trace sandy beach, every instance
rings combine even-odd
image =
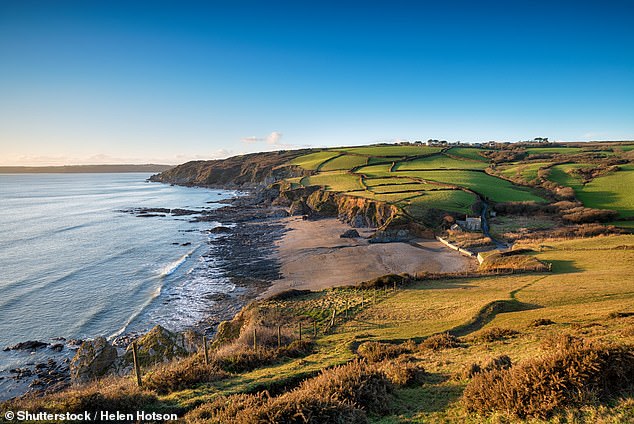
[[[361,238],[340,238],[340,234],[352,227],[334,218],[315,220],[303,220],[299,217],[290,217],[282,220],[288,230],[276,243],[276,254],[281,266],[282,278],[274,282],[270,288],[259,297],[266,297],[290,289],[301,289],[320,290],[326,288],[353,284],[391,273],[452,272],[461,272],[475,268],[475,261],[445,247],[436,240],[422,239],[409,243],[370,243],[367,239],[374,231],[370,229],[358,229]]]

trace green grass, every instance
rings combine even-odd
[[[417,181],[409,178],[398,178],[394,177],[392,178],[368,178],[364,179],[366,186],[371,187],[384,184],[395,185],[407,184],[412,183]]]
[[[388,164],[370,165],[360,168],[355,172],[358,174],[362,174],[368,177],[390,177],[394,175],[389,172],[392,165],[391,163],[386,163]]]
[[[361,166],[367,164],[368,157],[363,156],[349,155],[343,155],[323,162],[319,168],[319,171],[347,170],[349,170],[355,167]]]
[[[519,164],[506,167],[502,171],[501,169],[501,174],[508,178],[518,178],[526,182],[532,181],[538,178],[538,170],[543,167],[548,165],[550,163],[544,162],[540,162],[538,163]]]
[[[323,162],[327,160],[335,157],[339,155],[339,152],[325,151],[320,151],[318,152],[312,153],[295,158],[290,163],[301,167],[307,170],[316,170]]]
[[[457,159],[441,154],[423,158],[417,159],[410,161],[404,161],[397,164],[394,170],[406,170],[429,169],[485,169],[487,166],[486,162]]]
[[[439,152],[442,148],[423,146],[415,146],[413,145],[409,146],[389,145],[383,146],[377,145],[379,146],[371,146],[355,147],[336,149],[339,152],[347,152],[361,155],[385,157],[399,157],[410,156],[425,155]]]
[[[422,178],[427,180],[464,187],[468,188],[496,202],[529,201],[543,202],[545,200],[538,196],[531,193],[523,188],[514,185],[508,181],[481,172],[471,171],[402,171],[397,174],[401,175]]]
[[[420,183],[405,184],[389,185],[385,185],[372,187],[369,189],[375,193],[388,193],[400,191],[410,191],[414,190],[423,191],[435,190],[439,189],[439,186],[435,184],[422,183],[418,182]]]
[[[345,192],[356,190],[365,190],[360,181],[360,177],[357,175],[350,174],[343,172],[330,172],[328,173],[321,173],[303,178],[301,182],[305,187],[312,186],[324,186],[326,190]]]
[[[549,179],[561,185],[573,188],[576,196],[586,207],[604,209],[610,209],[618,211],[620,217],[630,217],[634,215],[634,165],[622,165],[620,170],[594,179],[584,186],[581,179],[567,173],[568,170],[589,166],[582,164],[564,164],[554,166],[550,172]]]
[[[573,154],[582,152],[582,148],[574,147],[530,147],[525,150],[530,154]]]
[[[596,178],[581,188],[577,187],[575,189],[576,194],[586,207],[617,210],[620,217],[629,217],[634,216],[634,165],[623,165],[619,171],[603,176]]]
[[[477,201],[476,196],[470,193],[459,190],[438,190],[434,191],[426,191],[420,196],[401,202],[400,206],[404,208],[407,213],[417,218],[424,216],[427,210],[432,208],[468,214],[471,213],[471,205]]]
[[[453,147],[447,151],[448,155],[461,157],[467,159],[485,162],[489,162],[490,161],[479,153],[486,151],[482,149],[476,148]]]

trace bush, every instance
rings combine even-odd
[[[392,398],[393,386],[384,373],[362,361],[354,361],[345,365],[325,370],[317,377],[307,380],[300,385],[299,390],[311,396],[338,400],[344,402],[352,402],[365,410],[375,413],[384,413],[389,411]]]
[[[187,423],[226,423],[247,424],[260,422],[277,423],[348,423],[359,424],[368,422],[364,411],[381,414],[389,411],[392,398],[393,386],[384,373],[376,367],[360,361],[355,361],[348,364],[323,371],[319,376],[306,380],[295,390],[276,397],[270,397],[266,391],[253,395],[236,395],[220,398],[210,403],[200,406],[185,416]]]
[[[491,358],[483,365],[480,363],[474,363],[464,368],[457,373],[453,375],[454,379],[459,380],[471,379],[477,374],[484,372],[492,371],[497,370],[502,370],[510,368],[512,365],[511,359],[506,355],[502,355],[497,357]]]
[[[223,371],[214,364],[206,365],[203,358],[198,355],[187,358],[183,360],[175,361],[166,364],[158,365],[148,372],[143,381],[143,386],[148,389],[153,390],[160,394],[165,394],[171,392],[190,388],[200,383],[204,383],[218,380],[227,376],[227,373]]]
[[[143,388],[139,388],[132,379],[109,377],[96,382],[72,387],[65,390],[41,397],[30,395],[9,401],[1,405],[6,410],[27,410],[32,413],[41,412],[83,414],[86,410],[92,413],[100,411],[118,411],[122,413],[134,413],[139,410],[151,411],[149,406],[157,402],[157,398],[155,394]]]
[[[379,368],[394,385],[402,387],[423,384],[426,374],[425,370],[422,366],[407,358],[399,358],[398,360],[386,361],[381,364]]]
[[[364,424],[368,422],[367,418],[364,412],[347,403],[326,399],[305,396],[298,392],[292,392],[276,398],[270,398],[265,391],[255,395],[235,395],[218,399],[211,403],[200,406],[185,416],[186,422],[191,424],[206,423],[215,423],[220,424],[231,423],[235,424],[268,423],[295,423],[300,424],[339,423]]]
[[[514,337],[520,333],[514,330],[496,327],[492,327],[482,331],[476,336],[476,340],[483,342],[492,342],[502,340],[509,338]]]
[[[611,210],[597,209],[581,207],[576,207],[578,208],[569,209],[562,212],[562,217],[564,221],[571,223],[577,224],[599,222],[606,222],[614,220],[618,215],[617,211]]]
[[[555,324],[555,322],[549,319],[541,318],[532,321],[528,326],[531,327],[535,327],[546,326]]]
[[[559,409],[608,399],[625,389],[632,390],[634,386],[634,348],[630,346],[617,346],[595,345],[573,338],[563,338],[554,341],[561,349],[546,357],[528,361],[520,365],[504,370],[497,370],[476,374],[466,388],[463,397],[467,410],[482,413],[488,413],[494,411],[504,411],[521,418],[532,417],[547,418]]]
[[[375,342],[371,341],[369,342],[365,342],[360,345],[357,350],[358,355],[370,362],[380,362],[387,359],[392,359],[410,351],[411,350],[403,345]]]
[[[454,348],[459,346],[459,340],[454,336],[448,333],[443,333],[441,334],[437,334],[429,337],[420,344],[420,347],[424,349],[438,350],[450,348]]]

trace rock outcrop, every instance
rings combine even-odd
[[[159,325],[157,325],[146,334],[136,340],[138,360],[140,365],[144,367],[158,363],[165,362],[175,358],[187,356],[192,349],[192,344],[191,337],[169,331]],[[125,365],[131,365],[133,362],[132,345],[129,345],[122,360]]]
[[[152,181],[176,184],[226,188],[262,188],[282,179],[310,174],[310,172],[296,166],[287,164],[293,159],[310,151],[305,149],[301,150],[267,152],[250,154],[232,157],[222,160],[200,161],[192,161],[175,167],[151,177]]]
[[[71,361],[70,368],[71,378],[73,382],[87,382],[102,376],[106,374],[115,362],[117,358],[117,350],[103,337],[99,337],[91,341],[84,341]]]

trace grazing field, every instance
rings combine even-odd
[[[415,197],[404,201],[400,204],[408,214],[417,218],[425,216],[426,211],[433,208],[436,209],[457,212],[463,214],[473,214],[471,207],[478,199],[474,194],[459,190],[436,190],[423,192],[421,196]]]
[[[320,171],[347,170],[349,170],[355,167],[366,165],[369,158],[365,156],[347,155],[343,155],[326,161],[321,164],[318,169]]]
[[[301,167],[307,170],[315,170],[325,161],[341,154],[339,152],[325,151],[320,151],[318,152],[312,153],[293,159],[290,163]]]
[[[582,148],[574,147],[529,147],[531,148],[526,148],[526,152],[530,154],[573,154],[582,152]]]
[[[494,201],[500,202],[519,201],[543,201],[545,200],[505,180],[481,172],[473,171],[455,171],[402,171],[398,173],[407,176],[416,177],[431,181],[465,187]]]
[[[547,162],[537,162],[539,163],[520,164],[512,165],[504,168],[499,171],[504,176],[508,178],[523,180],[525,182],[530,182],[538,178],[538,173],[539,169],[550,164]]]
[[[447,151],[446,154],[459,157],[466,159],[480,161],[489,163],[489,159],[481,155],[481,153],[487,151],[477,148],[453,147]]]
[[[302,178],[301,183],[304,187],[313,186],[322,186],[329,191],[337,191],[344,192],[356,190],[364,190],[364,186],[361,183],[361,179],[359,176],[342,172],[331,172],[329,173],[322,173]]]
[[[470,161],[453,158],[443,154],[439,154],[428,157],[407,161],[399,162],[394,169],[395,171],[410,170],[433,169],[484,169],[488,166],[486,163],[478,161]]]
[[[618,171],[596,178],[582,187],[575,187],[576,195],[587,207],[616,210],[620,217],[630,217],[634,216],[634,165],[625,165]]]

